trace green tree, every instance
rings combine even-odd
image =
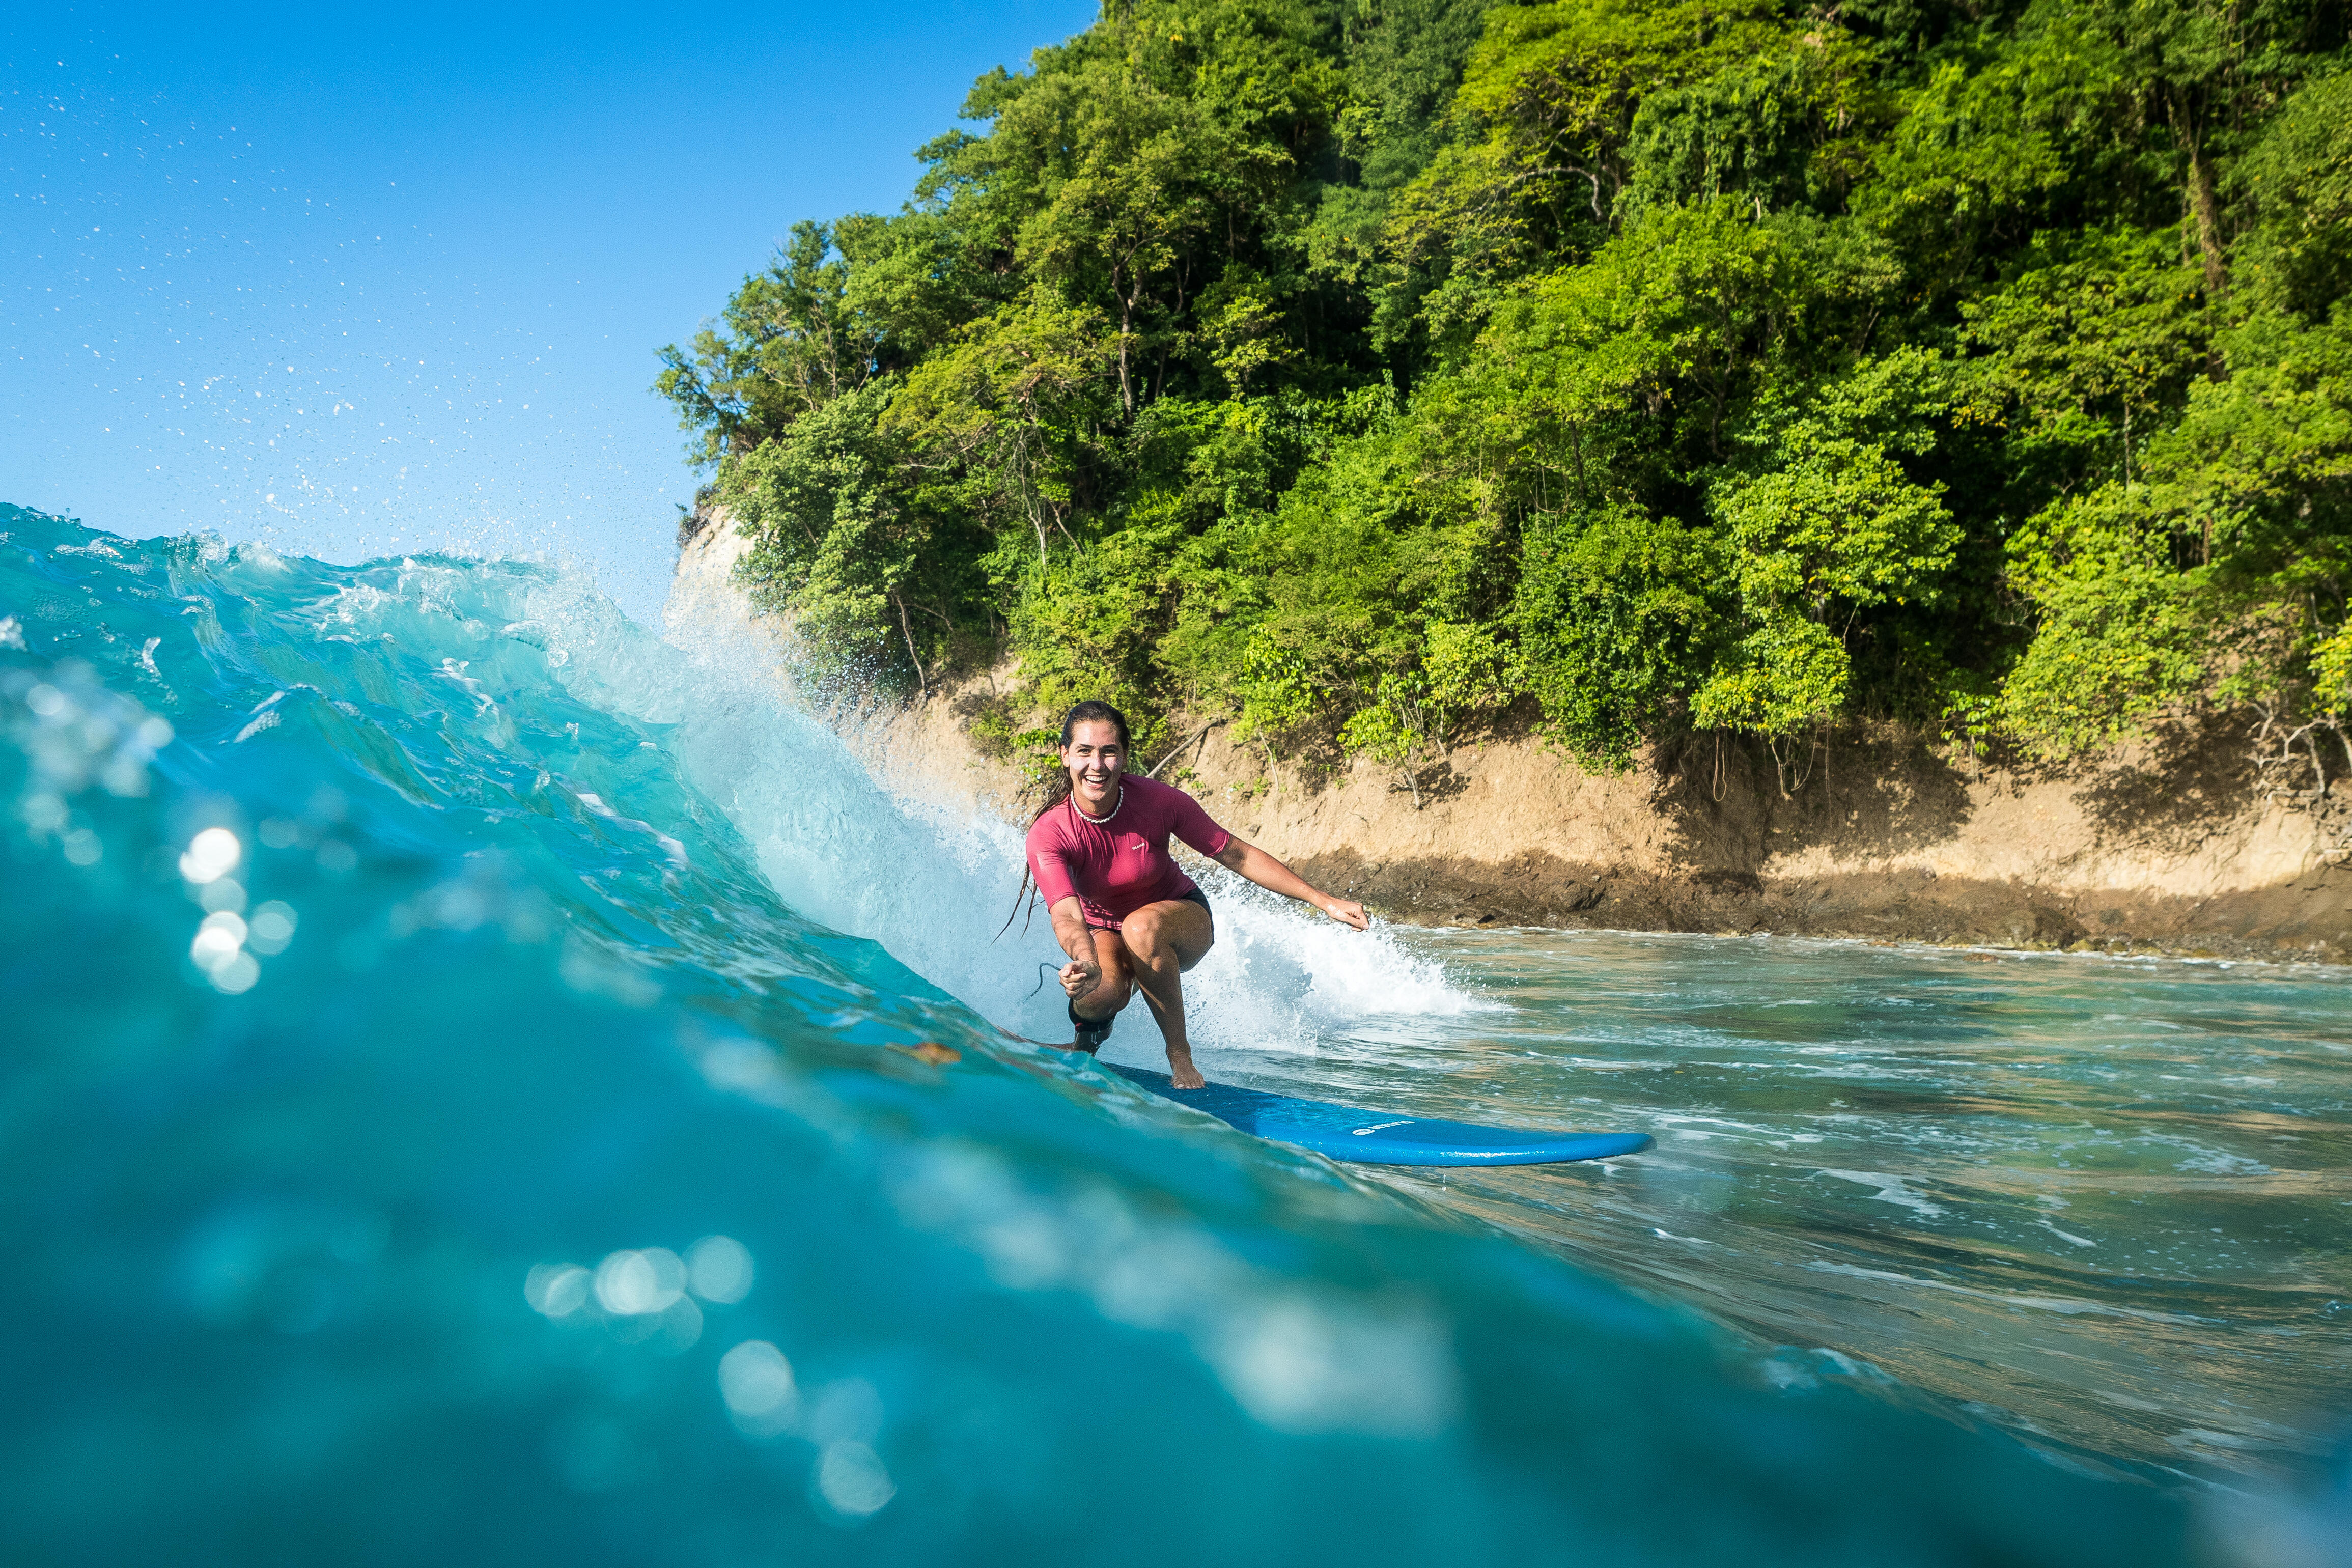
[[[722,327],[705,326],[692,341],[691,353],[672,344],[658,351],[664,368],[654,388],[678,406],[682,427],[698,433],[688,447],[690,461],[711,465],[729,453],[747,452],[785,429],[795,417],[864,384],[874,369],[880,336],[877,324],[846,300],[852,268],[835,246],[835,228],[804,220],[796,225],[767,271],[749,277],[725,307]],[[845,237],[875,222],[853,217],[840,226]]]
[[[965,505],[999,519],[1013,521],[1034,532],[1040,568],[1047,562],[1052,531],[1073,542],[1068,518],[1098,415],[1091,401],[1110,354],[1093,310],[1060,304],[1051,291],[1041,289],[961,329],[951,342],[914,369],[887,416],[888,424],[914,447],[909,463],[935,482],[959,488]]]
[[[961,584],[950,539],[933,514],[909,500],[892,481],[899,453],[881,425],[891,390],[883,383],[873,383],[824,403],[793,422],[782,435],[726,463],[719,488],[723,502],[752,544],[740,567],[763,602],[787,617],[817,673],[826,676],[889,665],[889,644],[901,643],[919,691],[928,685],[923,647],[939,643],[938,627],[950,626]]]
[[[1727,632],[1726,552],[1715,534],[1622,507],[1594,515],[1570,517],[1532,533],[1512,616],[1520,658],[1519,677],[1540,703],[1547,734],[1592,771],[1620,771],[1631,764],[1643,738],[1669,731],[1686,718],[1689,695],[1705,677]]]
[[[745,571],[827,666],[923,688],[956,650],[1010,649],[1035,704],[1113,694],[1156,735],[1181,705],[1268,744],[1372,757],[1416,777],[1479,725],[1516,713],[1590,767],[1629,766],[1650,742],[1707,727],[1762,736],[1793,787],[1812,731],[1868,717],[1944,723],[2056,758],[2109,743],[2193,707],[2236,713],[2271,738],[2341,733],[2352,549],[2352,14],[2324,0],[1919,0],[1829,9],[1783,0],[1396,0],[1333,8],[1295,0],[1133,0],[1015,70],[982,78],[899,213],[803,225],[660,374],[729,516],[754,539]]]

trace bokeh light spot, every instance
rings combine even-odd
[[[191,883],[206,884],[217,879],[235,868],[243,857],[242,845],[236,835],[228,828],[216,826],[205,829],[196,835],[180,858],[179,867],[183,877]]]
[[[776,1437],[788,1428],[799,1405],[797,1387],[790,1362],[773,1343],[764,1341],[747,1341],[733,1347],[721,1359],[717,1372],[719,1389],[735,1426],[747,1436],[761,1438]]]
[[[268,957],[283,952],[294,934],[298,922],[296,912],[289,905],[280,900],[270,900],[262,904],[253,912],[248,924],[247,944],[257,953]]]
[[[525,1299],[533,1310],[551,1319],[567,1317],[580,1310],[588,1300],[592,1279],[590,1270],[572,1263],[541,1264],[534,1266],[527,1275],[524,1289]]]
[[[814,1486],[824,1505],[845,1520],[862,1520],[879,1510],[895,1496],[896,1487],[879,1458],[864,1443],[844,1441],[827,1445],[817,1461]]]
[[[676,1254],[659,1247],[641,1250],[621,1250],[609,1255],[597,1267],[594,1282],[595,1297],[605,1310],[618,1316],[639,1316],[663,1312],[683,1294],[686,1281],[685,1266]]]
[[[702,1238],[690,1247],[686,1257],[689,1285],[694,1294],[706,1301],[725,1305],[740,1302],[749,1293],[754,1279],[754,1264],[749,1250],[731,1237],[715,1235]]]
[[[246,939],[247,929],[245,921],[232,910],[209,913],[201,923],[191,945],[191,960],[208,973],[226,963],[237,953]]]

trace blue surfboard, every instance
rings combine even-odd
[[[1193,1090],[1177,1090],[1167,1074],[1106,1062],[1098,1064],[1155,1094],[1207,1113],[1251,1134],[1354,1163],[1428,1166],[1511,1165],[1586,1161],[1634,1153],[1654,1147],[1654,1139],[1644,1134],[1538,1131],[1486,1126],[1434,1119],[1397,1118],[1350,1107],[1216,1083]]]

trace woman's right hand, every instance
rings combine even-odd
[[[1099,962],[1089,958],[1072,961],[1062,967],[1058,976],[1060,984],[1072,1001],[1082,999],[1097,988],[1101,980]]]

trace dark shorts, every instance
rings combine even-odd
[[[1213,909],[1204,892],[1196,885],[1171,901],[1192,901],[1200,906],[1211,918],[1213,936]],[[1091,929],[1107,930],[1118,930],[1117,926],[1101,924],[1089,918],[1088,924]]]

